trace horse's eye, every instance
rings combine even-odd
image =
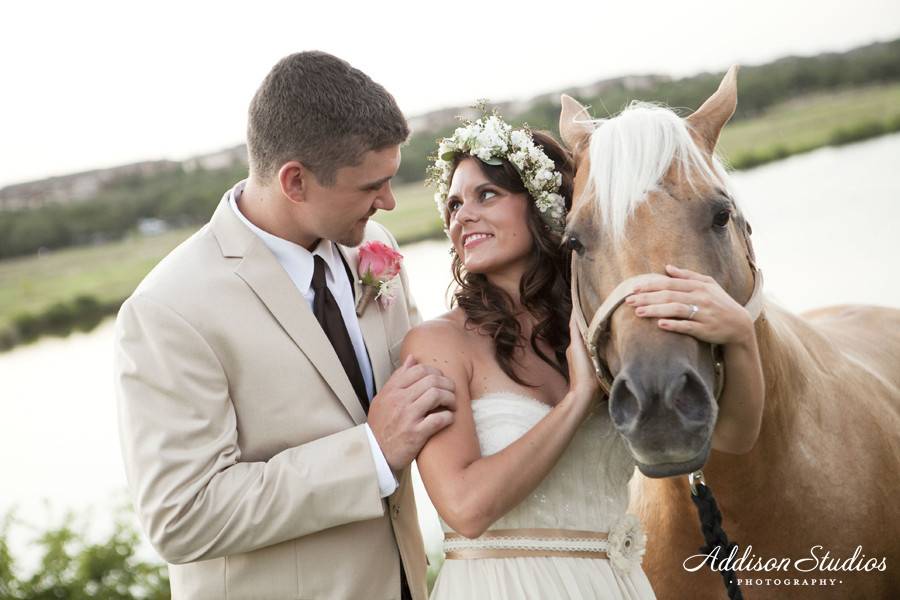
[[[712,224],[716,227],[722,228],[726,226],[730,219],[731,214],[730,210],[720,210],[715,216]]]
[[[571,251],[575,252],[580,255],[582,255],[584,251],[584,247],[578,238],[574,235],[570,235],[566,238],[565,243],[566,247]]]

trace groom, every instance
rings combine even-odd
[[[122,307],[116,323],[115,374],[121,444],[131,493],[140,519],[154,547],[168,563],[173,598],[426,599],[425,555],[418,525],[409,465],[429,437],[452,422],[453,384],[436,369],[409,360],[392,373],[392,363],[404,334],[420,320],[402,270],[395,301],[387,307],[373,301],[357,319],[353,302],[363,293],[357,270],[359,243],[372,240],[396,247],[394,238],[370,216],[396,206],[389,181],[397,172],[408,126],[390,93],[341,59],[319,51],[288,55],[272,68],[251,102],[248,128],[249,178],[227,191],[209,223],[160,262]]]

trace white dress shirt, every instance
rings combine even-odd
[[[273,235],[261,229],[248,220],[240,211],[238,203],[243,186],[240,182],[229,193],[230,206],[239,219],[269,248],[307,302],[312,311],[315,293],[311,285],[314,269],[314,256],[320,256],[326,264],[326,284],[338,305],[352,344],[365,384],[368,398],[371,402],[374,395],[374,382],[371,366],[356,314],[352,287],[338,250],[330,240],[322,239],[312,252],[300,245]],[[386,497],[394,492],[398,484],[367,422],[365,426],[376,468],[381,497]]]

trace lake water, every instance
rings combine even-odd
[[[900,134],[841,148],[828,148],[734,175],[734,184],[753,227],[753,241],[759,264],[765,273],[767,295],[794,311],[837,303],[858,302],[900,307],[900,280],[896,263],[900,249]],[[108,530],[108,512],[126,500],[124,474],[120,459],[111,376],[112,321],[108,321],[89,334],[75,334],[65,339],[49,339],[0,355],[0,456],[0,514],[14,505],[24,520],[41,526],[67,509],[92,514],[94,534]],[[409,245],[403,249],[413,292],[426,319],[445,311],[445,292],[450,281],[448,244],[442,240]],[[430,552],[438,552],[441,537],[436,515],[419,483],[417,489],[423,532]],[[36,554],[29,547],[30,533],[21,532],[11,540],[15,554],[27,568]]]

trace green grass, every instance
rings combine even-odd
[[[160,259],[191,233],[194,229],[181,229],[157,237],[133,238],[100,246],[73,248],[50,252],[45,255],[0,261],[0,351],[47,331],[64,334],[73,327],[90,328],[95,321],[97,310],[110,314]],[[761,117],[738,122],[725,129],[719,149],[736,168],[745,168],[829,144],[839,144],[900,129],[900,84],[860,88],[833,94],[808,96],[775,106]],[[375,219],[387,226],[401,244],[444,235],[434,206],[432,190],[420,183],[396,185],[397,207],[392,212],[376,214]],[[79,311],[88,315],[79,321]]]
[[[377,212],[374,219],[383,224],[389,229],[399,242],[404,244],[443,235],[443,229],[434,200],[434,191],[421,182],[394,186],[394,192],[397,202],[395,209],[389,212]]]
[[[48,252],[43,255],[0,261],[0,352],[45,333],[66,334],[73,329],[91,329],[97,320],[97,311],[112,313],[159,260],[193,232],[195,228],[176,230],[154,237],[134,237],[121,241],[95,246],[71,248]],[[443,234],[430,190],[420,183],[396,186],[397,208],[389,213],[379,213],[375,219],[385,224],[403,244]]]
[[[737,122],[726,127],[722,134],[719,146],[720,153],[737,169],[760,164],[753,158],[770,156],[775,159],[807,151],[834,143],[836,132],[853,130],[876,122],[889,130],[896,130],[896,124],[900,118],[900,84],[853,89],[826,95],[806,96],[775,106],[760,117]]]
[[[171,231],[162,235],[149,237],[134,237],[121,241],[95,246],[71,248],[48,252],[44,255],[18,258],[0,261],[0,329],[8,327],[14,315],[20,312],[39,313],[59,302],[81,295],[90,296],[104,303],[120,300],[128,296],[137,284],[160,259],[195,230],[191,228]],[[405,243],[443,233],[434,205],[432,193],[422,184],[409,184],[396,187],[397,209],[388,213],[378,213],[375,219],[386,225],[398,239]]]
[[[79,297],[92,299],[112,308],[129,295],[137,284],[161,258],[190,234],[192,230],[177,230],[156,237],[134,238],[98,246],[73,248],[49,252],[41,256],[17,258],[0,262],[0,349],[13,345],[14,339],[10,331],[15,322],[24,318],[40,316],[59,308],[60,304],[70,303]]]

